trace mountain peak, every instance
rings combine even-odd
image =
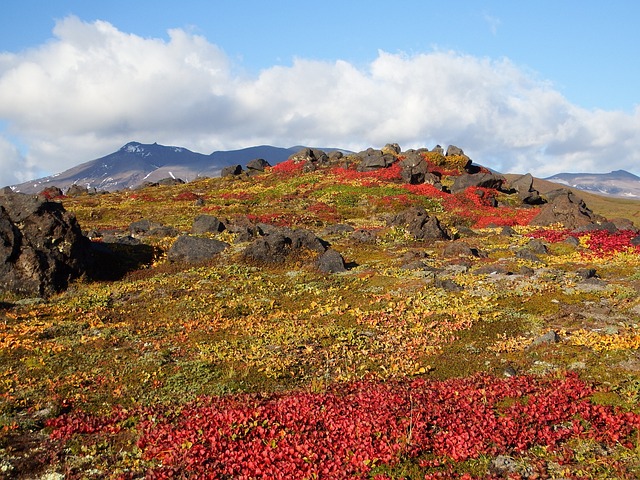
[[[126,144],[122,147],[121,146],[120,151],[130,153],[142,153],[145,151],[142,143],[133,141]]]

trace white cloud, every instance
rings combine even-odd
[[[568,102],[551,84],[506,59],[486,59],[441,50],[410,56],[381,52],[364,68],[341,60],[324,62],[298,58],[289,66],[274,66],[253,77],[240,76],[225,53],[204,38],[181,30],[169,30],[167,40],[145,38],[121,32],[107,22],[86,23],[70,16],[56,24],[54,40],[22,53],[0,53],[0,118],[28,148],[26,156],[7,155],[3,165],[27,164],[22,172],[47,171],[51,174],[114,151],[129,140],[177,145],[205,153],[218,149],[238,148],[264,143],[283,146],[302,144],[359,149],[397,141],[404,148],[457,144],[477,162],[502,171],[529,172],[542,176],[564,171],[607,171],[620,168],[634,170],[640,159],[640,108],[633,113],[584,110]],[[4,168],[0,172],[0,184],[14,182],[17,177]]]
[[[0,187],[23,182],[28,180],[32,177],[33,170],[26,167],[26,160],[17,147],[0,133]]]

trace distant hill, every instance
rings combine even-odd
[[[640,199],[640,177],[623,170],[619,170],[604,174],[580,173],[561,173],[544,179],[552,182],[557,183],[577,189],[602,195],[612,196],[625,198]]]
[[[50,186],[55,186],[64,190],[75,184],[98,190],[112,191],[131,188],[146,182],[152,182],[171,177],[189,181],[199,177],[218,177],[224,167],[237,164],[244,165],[255,158],[261,158],[274,165],[286,159],[302,147],[283,148],[265,145],[230,151],[217,151],[207,155],[190,151],[186,148],[153,144],[144,144],[131,141],[115,152],[100,158],[86,162],[60,173],[12,186],[15,191],[26,193],[37,193]]]

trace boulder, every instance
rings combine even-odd
[[[216,217],[212,215],[201,214],[196,217],[193,222],[191,231],[193,234],[218,233],[224,231],[225,225]]]
[[[174,243],[167,253],[168,261],[175,262],[198,263],[210,260],[230,246],[226,243],[213,239],[181,235]]]
[[[185,183],[185,181],[179,178],[168,177],[163,179],[162,179],[157,182],[157,185],[162,186],[169,186],[180,185]]]
[[[454,145],[449,145],[447,148],[446,152],[446,156],[451,156],[455,155],[458,156],[465,155],[463,150],[460,148]]]
[[[517,192],[519,198],[524,204],[533,205],[538,205],[544,203],[544,199],[540,195],[538,191],[533,188],[533,179],[532,174],[528,173],[515,179],[510,183],[510,187]]]
[[[222,169],[221,173],[221,177],[227,177],[240,175],[244,172],[241,165],[233,165],[231,166],[227,166]]]
[[[131,223],[129,227],[129,231],[132,236],[145,236],[168,237],[175,237],[178,233],[175,227],[165,226],[160,223],[152,221],[148,219],[144,219]]]
[[[329,159],[325,152],[319,149],[308,148],[304,148],[289,157],[288,160],[292,161],[296,164],[303,163],[303,171],[313,171],[320,165],[324,165],[328,163]]]
[[[447,245],[444,249],[443,254],[447,257],[469,257],[486,258],[487,254],[481,251],[465,242],[459,241],[454,241]]]
[[[370,243],[376,243],[377,237],[377,231],[372,230],[368,229],[357,229],[351,234],[350,238],[353,242],[366,244]]]
[[[68,189],[66,193],[66,196],[71,197],[75,197],[79,196],[86,195],[89,193],[89,189],[85,186],[81,186],[76,184],[72,184]]]
[[[25,295],[46,296],[66,289],[71,281],[89,272],[91,265],[91,242],[83,235],[76,218],[65,210],[61,203],[49,201],[42,197],[11,192],[4,190],[0,195],[0,275],[2,279],[0,290]]]
[[[539,214],[530,222],[531,225],[538,226],[547,226],[557,224],[561,224],[567,229],[573,230],[596,222],[598,218],[586,205],[582,199],[569,190],[563,189],[547,193],[548,203],[541,207]]]
[[[420,184],[425,183],[427,172],[428,174],[428,166],[423,156],[416,152],[406,153],[405,157],[400,162],[402,180],[406,183],[415,184]],[[433,183],[432,181],[427,183]]]
[[[269,162],[261,158],[257,158],[248,162],[246,166],[249,173],[260,173],[264,172],[266,168],[271,166]]]
[[[39,195],[43,196],[47,199],[51,200],[52,199],[58,198],[63,196],[63,192],[59,187],[53,186],[51,186],[46,188],[39,193]]]
[[[337,273],[347,271],[344,260],[341,254],[336,251],[332,249],[327,249],[318,259],[317,263],[317,267],[321,272],[328,273]]]
[[[357,171],[364,172],[376,170],[389,167],[396,161],[397,157],[389,153],[385,153],[381,150],[376,150],[371,148],[360,153],[361,161],[357,168]]]
[[[506,181],[503,176],[497,175],[490,173],[480,172],[472,174],[466,173],[455,177],[454,182],[451,188],[451,193],[456,193],[461,192],[470,187],[479,187],[500,190]]]
[[[427,214],[424,208],[420,207],[413,207],[389,218],[387,222],[388,226],[398,226],[406,228],[417,240],[433,239],[437,240],[439,239],[444,240],[450,238],[446,231],[442,228],[438,219],[434,216],[432,217]]]
[[[324,254],[328,248],[326,242],[319,238],[311,231],[304,229],[293,229],[282,227],[270,226],[270,228],[260,228],[258,231],[264,235],[259,238],[246,247],[242,254],[245,260],[255,263],[262,264],[281,264],[286,262],[290,258],[305,251],[309,251]]]

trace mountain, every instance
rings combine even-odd
[[[543,179],[545,180],[569,186],[578,189],[602,195],[636,199],[640,197],[640,177],[623,170],[619,170],[604,174],[582,173],[562,173]]]
[[[207,155],[190,151],[186,148],[153,144],[144,144],[131,141],[115,152],[105,156],[79,165],[60,173],[12,186],[13,191],[28,193],[37,193],[48,187],[55,186],[64,190],[75,184],[98,190],[112,191],[134,187],[145,182],[152,182],[171,177],[191,181],[198,177],[212,177],[219,176],[222,169],[227,166],[239,164],[244,165],[252,159],[261,158],[274,165],[284,160],[298,151],[300,147],[283,148],[264,145],[229,151],[217,151]]]

